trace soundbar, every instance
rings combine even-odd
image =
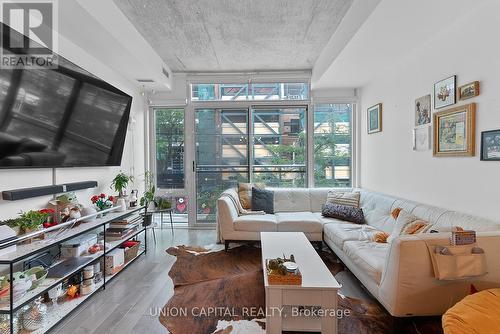
[[[55,185],[36,187],[18,189],[2,191],[2,196],[3,200],[13,201],[18,200],[49,195],[57,194],[66,192],[79,190],[97,187],[98,184],[97,181],[84,181],[82,182],[78,182]]]

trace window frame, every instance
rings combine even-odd
[[[311,155],[309,160],[307,161],[309,170],[314,170],[314,116],[316,109],[316,105],[325,104],[352,104],[351,117],[351,140],[350,144],[351,148],[351,187],[340,187],[334,189],[347,190],[359,187],[358,162],[359,164],[358,149],[358,144],[359,140],[358,135],[359,134],[358,127],[358,111],[359,103],[357,98],[323,98],[311,98],[311,111],[308,125],[310,133],[308,137],[310,145],[309,150]],[[310,187],[316,188],[314,176],[314,173],[309,173],[309,181]],[[332,188],[330,187],[317,187],[320,188]]]

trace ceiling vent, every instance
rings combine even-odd
[[[169,73],[163,66],[162,68],[162,72],[168,79],[169,77]]]
[[[153,83],[156,82],[152,79],[137,79],[138,82],[143,83]]]

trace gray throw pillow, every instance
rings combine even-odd
[[[361,208],[357,208],[350,206],[331,203],[326,203],[323,209],[322,214],[324,217],[340,219],[341,220],[347,221],[358,224],[365,224],[364,214]]]
[[[268,214],[274,214],[274,192],[266,189],[262,189],[254,187],[252,187],[252,211],[263,211]]]

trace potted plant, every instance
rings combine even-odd
[[[101,211],[112,207],[113,206],[114,198],[113,196],[107,196],[103,193],[99,194],[101,195],[95,195],[91,197],[91,201],[98,211]]]
[[[165,197],[162,197],[160,196],[155,198],[155,205],[157,209],[162,210],[170,209],[172,206],[171,202]]]
[[[150,171],[146,171],[144,175],[145,189],[143,195],[140,200],[140,205],[145,207],[144,216],[144,221],[142,225],[147,226],[151,225],[152,219],[152,210],[154,210],[154,206],[155,192],[156,190],[154,176]]]
[[[26,234],[31,232],[36,231],[46,222],[50,215],[51,214],[43,210],[31,210],[27,212],[21,212],[20,216],[20,220],[18,222],[20,229],[21,233]]]
[[[122,198],[126,197],[125,191],[129,183],[129,182],[133,181],[133,176],[128,175],[122,172],[120,172],[120,173],[116,175],[114,179],[112,180],[110,188],[115,190],[119,195],[117,197]]]
[[[13,229],[16,233],[16,235],[20,235],[21,234],[20,225],[22,220],[19,216],[18,218],[13,218],[5,220],[0,222],[0,225],[5,225]]]

